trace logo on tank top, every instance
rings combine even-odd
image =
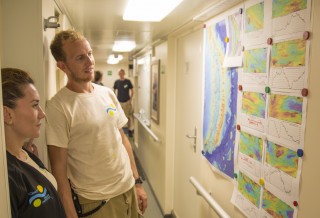
[[[124,88],[127,88],[128,86],[128,84],[126,84],[125,83]]]
[[[28,193],[29,197],[29,205],[33,205],[35,208],[39,207],[46,202],[52,198],[48,193],[47,189],[44,187],[40,185],[37,185],[36,190],[32,192]]]
[[[109,106],[108,105],[106,111],[108,115],[112,117],[116,114],[117,110],[114,104],[111,103]]]

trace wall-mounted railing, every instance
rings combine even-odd
[[[194,177],[190,177],[189,180],[191,183],[195,188],[197,192],[197,194],[204,198],[206,201],[215,212],[220,216],[218,217],[225,218],[230,218],[230,217],[223,209],[212,197],[202,186]]]
[[[142,117],[140,113],[134,113],[133,115],[135,119],[137,119],[139,122],[145,129],[156,142],[160,142],[161,141],[153,131],[149,128],[150,124],[150,122],[146,119]]]

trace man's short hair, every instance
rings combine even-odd
[[[64,42],[69,41],[73,42],[80,39],[84,39],[85,38],[81,33],[74,30],[64,30],[66,31],[61,31],[55,35],[55,36],[51,43],[50,48],[52,54],[56,61],[66,61],[66,55],[63,50],[63,48]]]

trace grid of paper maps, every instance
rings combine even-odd
[[[231,201],[236,206],[248,217],[284,217],[292,218],[297,217],[299,201],[299,186],[303,157],[308,87],[308,73],[311,0],[252,0],[244,3],[243,14],[243,36],[242,40],[243,50],[243,65],[239,70],[237,112],[237,127],[234,154],[234,179],[235,187]]]

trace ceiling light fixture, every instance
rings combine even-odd
[[[109,55],[109,56],[107,60],[107,63],[112,65],[117,64],[123,59],[123,56],[120,54],[113,54]]]
[[[178,6],[183,0],[129,0],[127,5],[123,16],[123,20],[151,22],[158,22],[162,20],[164,18]]]
[[[116,52],[129,52],[133,50],[136,46],[136,45],[135,41],[125,40],[118,40],[120,41],[115,41],[113,47],[113,49],[112,50]]]

